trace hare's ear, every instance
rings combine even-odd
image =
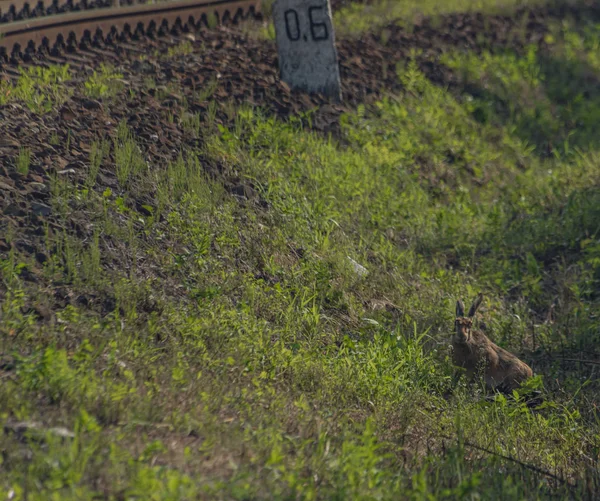
[[[456,317],[464,317],[464,305],[462,301],[460,300],[458,300],[456,304]]]
[[[477,297],[474,301],[469,311],[468,315],[469,317],[473,317],[481,304],[483,299],[483,294],[480,292]]]

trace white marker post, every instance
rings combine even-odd
[[[277,0],[272,7],[278,52],[281,79],[293,88],[312,93],[320,92],[341,102],[341,89],[337,54],[329,0]]]

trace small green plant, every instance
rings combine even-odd
[[[49,139],[49,144],[51,144],[53,146],[58,146],[60,143],[60,138],[57,133],[52,133],[52,134]]]
[[[208,103],[207,112],[207,124],[214,127],[216,123],[217,107],[218,106],[216,101],[212,100]]]
[[[206,21],[207,27],[210,29],[214,29],[218,24],[218,18],[216,14],[212,12],[210,12],[207,16]]]
[[[114,68],[108,65],[102,63],[98,71],[94,70],[93,74],[88,79],[84,84],[84,92],[90,97],[95,99],[104,98],[109,98],[114,97],[119,94],[124,87],[124,85],[122,81],[123,75],[114,70]]]
[[[194,46],[190,41],[186,40],[172,47],[169,47],[167,51],[167,57],[172,58],[180,56],[185,56],[194,53]]]
[[[117,129],[117,136],[114,142],[114,151],[116,167],[117,179],[119,183],[122,187],[126,187],[128,182],[132,176],[137,176],[147,169],[146,163],[139,148],[134,139],[131,131],[125,122],[120,122]]]
[[[87,283],[92,284],[101,277],[102,270],[101,265],[101,253],[99,241],[99,229],[95,228],[91,241],[87,250],[82,256],[82,274]]]
[[[16,168],[18,173],[22,175],[27,175],[29,172],[31,161],[31,150],[28,148],[21,148],[17,157],[16,164]]]
[[[69,202],[75,190],[75,187],[68,177],[55,172],[50,175],[50,187],[51,201],[52,205],[57,212],[64,215],[68,212]]]
[[[198,91],[196,95],[199,102],[205,101],[211,97],[214,93],[218,85],[218,79],[211,79],[207,85],[202,89]]]
[[[274,0],[265,0],[262,5],[262,8],[266,17],[271,17],[272,15],[272,6],[274,2]]]
[[[0,105],[6,105],[10,100],[12,96],[13,90],[13,86],[8,81],[4,80],[0,80]]]
[[[156,89],[156,83],[155,79],[150,76],[146,76],[143,81],[143,85],[145,89],[151,90],[152,89]]]
[[[98,174],[103,161],[108,155],[110,151],[110,143],[106,141],[102,140],[100,141],[94,141],[91,146],[90,151],[90,164],[85,184],[88,188],[92,188],[96,183]]]
[[[68,65],[60,66],[54,65],[46,68],[35,66],[22,71],[19,77],[14,85],[3,81],[0,85],[0,104],[4,104],[13,99],[24,102],[30,111],[40,114],[50,112],[54,107],[59,106],[68,100],[74,90],[65,84],[70,80],[70,71]]]
[[[191,133],[194,137],[198,137],[201,129],[201,116],[198,114],[194,114],[186,113],[182,118],[181,124],[184,131]]]

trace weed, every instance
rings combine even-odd
[[[181,124],[184,131],[191,133],[194,137],[198,137],[200,133],[202,125],[201,124],[201,118],[199,114],[193,114],[187,113],[182,117],[182,122]]]
[[[60,144],[60,139],[57,133],[53,133],[50,137],[49,142],[50,145],[56,146]]]
[[[209,29],[213,29],[217,26],[218,22],[218,19],[216,14],[211,12],[207,16],[206,20],[206,24]]]
[[[14,85],[3,81],[0,85],[0,104],[4,104],[13,99],[21,101],[34,113],[46,113],[50,111],[56,106],[62,105],[72,95],[72,89],[64,84],[70,80],[69,65],[59,66],[53,66],[46,68],[36,66],[23,70]]]
[[[101,252],[99,242],[99,229],[95,228],[92,238],[86,253],[82,254],[82,264],[81,264],[83,276],[85,280],[88,284],[94,284],[100,278],[102,273],[101,262]]]
[[[190,54],[194,52],[194,47],[191,42],[186,40],[172,47],[169,47],[167,51],[167,58],[173,58],[179,56],[185,56]]]
[[[218,86],[218,79],[211,79],[208,84],[205,88],[197,92],[197,98],[199,102],[207,101],[214,93]]]
[[[101,166],[104,160],[108,155],[110,151],[110,145],[107,141],[101,140],[103,141],[94,141],[91,146],[90,151],[90,165],[85,183],[88,188],[92,188],[96,183],[97,177]]]
[[[132,176],[136,176],[142,173],[147,168],[146,163],[138,146],[134,140],[132,133],[125,122],[120,122],[117,129],[117,136],[114,142],[114,151],[117,179],[121,187],[125,188]]]
[[[28,148],[20,148],[19,153],[16,160],[16,169],[18,173],[25,176],[29,173],[31,158],[31,150]]]
[[[209,125],[210,126],[214,126],[216,118],[217,110],[217,105],[216,101],[211,100],[208,104],[207,111],[207,120],[206,120]]]
[[[122,81],[123,75],[117,72],[110,66],[106,65],[103,63],[98,71],[94,70],[93,74],[87,80],[84,84],[84,90],[86,95],[94,99],[114,97],[119,94],[124,87]]]

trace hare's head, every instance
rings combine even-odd
[[[471,331],[473,322],[473,318],[483,299],[483,296],[480,292],[479,294],[472,304],[467,317],[464,314],[464,306],[461,300],[458,300],[456,306],[455,333],[455,339],[460,342],[466,342],[470,340],[471,336]]]

